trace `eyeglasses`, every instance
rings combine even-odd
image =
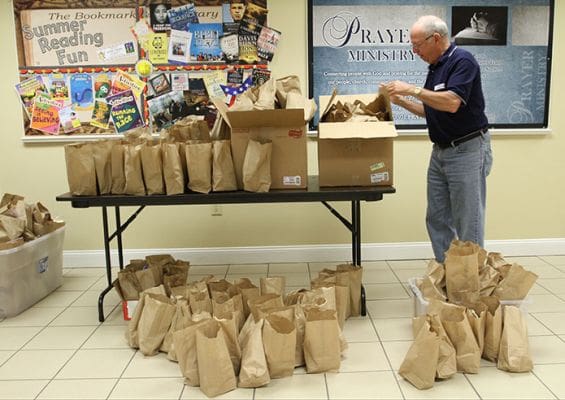
[[[428,36],[418,44],[412,44],[412,48],[415,50],[417,50],[428,40],[434,36],[435,32]]]

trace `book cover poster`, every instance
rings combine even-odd
[[[190,52],[190,61],[207,62],[222,61],[222,53],[220,45],[220,38],[223,32],[221,23],[217,24],[191,24],[189,28],[192,35],[192,38]]]
[[[239,51],[239,60],[244,63],[251,64],[259,62],[259,58],[257,48],[257,37],[254,35],[247,34],[243,35],[239,35],[238,41]]]
[[[168,10],[168,14],[170,26],[170,30],[179,30],[188,31],[189,24],[195,23],[199,23],[194,4],[186,4],[178,7],[174,7]]]
[[[98,99],[107,97],[111,91],[111,80],[109,75],[105,73],[96,74],[94,82],[95,98]]]
[[[239,1],[232,1],[223,3],[222,7],[223,17],[223,28],[225,33],[232,33],[236,34],[238,33],[240,21],[241,21],[245,12],[246,5],[244,0]]]
[[[177,73],[171,73],[171,86],[173,91],[185,91],[189,90],[189,86],[188,75],[186,72],[179,72]]]
[[[163,33],[155,33],[149,35],[145,46],[147,53],[149,61],[154,64],[164,64],[168,63],[168,38],[167,34]]]
[[[191,33],[187,31],[171,30],[171,34],[169,39],[168,52],[168,58],[169,62],[174,62],[178,63],[185,64],[189,63],[190,59],[190,53]]]
[[[69,89],[67,83],[67,79],[65,75],[58,73],[50,75],[50,82],[49,93],[53,99],[62,100],[69,100]]]
[[[158,96],[168,92],[172,89],[169,81],[165,73],[160,73],[155,76],[149,79],[149,83],[155,95]]]
[[[105,100],[101,99],[96,99],[94,105],[92,116],[90,121],[90,125],[101,128],[106,129],[109,127],[109,123],[111,107]]]
[[[93,89],[93,82],[90,74],[82,73],[72,74],[70,80],[70,86],[71,100],[76,110],[83,111],[91,111],[93,107],[94,96]]]
[[[226,34],[220,38],[220,45],[224,58],[225,62],[234,62],[238,60],[239,53],[239,49],[238,34],[229,33],[231,34]]]
[[[137,42],[130,28],[137,21],[137,10],[135,6],[130,8],[88,8],[66,9],[27,9],[20,12],[20,20],[26,66],[35,67],[67,67],[111,65],[117,61],[121,64],[134,64],[137,60]],[[125,43],[130,41],[133,47],[132,51],[119,60],[109,59],[105,60],[98,57],[99,50],[117,43]],[[46,2],[42,5],[46,7],[56,2]]]
[[[47,93],[47,89],[45,84],[41,75],[36,75],[26,79],[15,85],[16,91],[20,97],[21,102],[28,117],[30,118],[34,99],[39,93]]]
[[[78,117],[78,116],[71,105],[63,107],[59,110],[60,125],[65,133],[70,133],[77,130],[81,127],[81,122]]]
[[[248,2],[242,19],[239,26],[239,35],[254,35],[257,39],[263,26],[265,26],[268,12],[269,11],[265,8],[252,2]]]
[[[38,130],[53,135],[57,135],[59,132],[60,122],[59,111],[62,105],[62,101],[53,99],[47,94],[41,93],[36,96],[33,103],[32,110],[30,128]]]
[[[146,85],[146,83],[135,76],[126,72],[118,70],[114,76],[111,83],[111,94],[116,94],[131,89],[136,98],[139,99]]]
[[[106,97],[106,101],[111,105],[110,117],[111,116],[116,132],[121,133],[131,129],[143,126],[144,124],[132,90],[128,90],[123,92]]]
[[[264,26],[261,30],[260,34],[257,40],[257,48],[258,56],[262,59],[268,61],[272,61],[277,46],[281,35],[280,31]]]
[[[171,8],[169,4],[152,4],[149,6],[150,16],[150,23],[151,27],[154,32],[166,32],[170,30],[170,26],[168,12]]]

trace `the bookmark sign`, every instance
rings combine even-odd
[[[20,16],[26,66],[35,67],[77,67],[87,65],[111,65],[117,62],[121,64],[133,64],[138,60],[137,42],[130,29],[136,22],[136,8],[104,8],[102,9],[58,9],[22,10]],[[100,57],[101,53],[120,44],[128,44],[127,50],[121,53],[119,59],[112,57]]]

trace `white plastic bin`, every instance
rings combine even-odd
[[[419,282],[422,279],[414,277],[408,279],[408,284],[413,294],[414,306],[414,316],[425,315],[429,304],[429,301],[424,298],[418,286]],[[507,305],[512,305],[518,307],[522,313],[527,314],[527,306],[532,303],[532,300],[527,297],[523,300],[501,300],[500,302],[503,307]]]
[[[63,245],[65,228],[64,226],[57,230],[15,248],[0,251],[0,319],[17,315],[49,294],[62,284]]]

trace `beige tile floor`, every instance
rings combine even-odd
[[[483,360],[479,375],[458,374],[452,379],[436,383],[432,390],[418,391],[399,376],[397,371],[411,342],[411,318],[413,311],[413,300],[406,285],[407,278],[423,274],[427,260],[380,261],[364,262],[364,283],[367,294],[368,316],[348,320],[343,331],[350,346],[339,373],[306,375],[304,368],[297,368],[293,377],[274,380],[265,387],[254,389],[237,389],[218,398],[227,399],[565,399],[565,256],[508,257],[508,261],[517,262],[540,275],[531,293],[532,303],[528,305],[528,322],[531,350],[535,367],[532,373],[513,374],[500,371],[491,363]],[[207,397],[198,389],[184,385],[178,366],[167,360],[164,354],[148,357],[127,347],[124,337],[126,325],[122,318],[118,297],[112,291],[105,298],[106,322],[98,323],[96,305],[99,292],[106,284],[103,268],[70,268],[64,270],[64,283],[62,287],[17,317],[0,321],[0,399],[202,399]],[[211,274],[229,279],[246,276],[258,283],[261,276],[285,275],[288,288],[297,288],[307,284],[322,268],[334,266],[342,261],[331,263],[299,263],[193,266],[190,275],[192,280]]]

